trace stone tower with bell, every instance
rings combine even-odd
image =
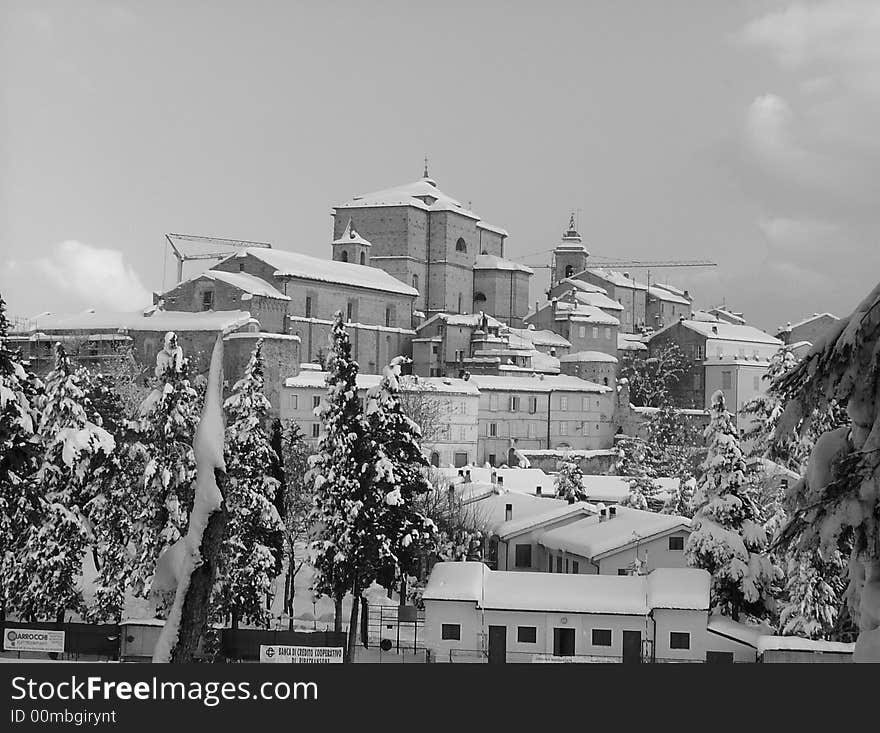
[[[574,212],[572,213],[567,231],[563,235],[561,241],[553,251],[553,261],[551,269],[551,281],[550,286],[552,287],[565,278],[573,276],[587,269],[587,262],[589,254],[583,245],[581,236],[576,229]]]

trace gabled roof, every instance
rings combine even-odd
[[[468,314],[459,314],[437,313],[416,328],[417,333],[422,331],[439,320],[450,326],[470,327],[477,328],[481,326],[484,315],[480,313]],[[488,326],[494,328],[500,328],[504,325],[492,316],[485,314],[485,318]]]
[[[612,316],[599,308],[594,306],[581,303],[575,303],[559,300],[554,318],[557,321],[567,320],[588,322],[592,324],[603,325],[619,325],[620,321],[616,317]]]
[[[526,329],[507,327],[504,332],[509,332],[529,342],[535,346],[546,346],[570,348],[571,344],[568,340],[556,333],[550,330],[541,330],[532,328]]]
[[[88,311],[73,315],[56,315],[42,316],[39,320],[39,331],[72,330],[104,330],[113,329],[133,331],[218,331],[228,332],[253,324],[256,331],[257,322],[248,311],[235,310],[227,311],[207,311],[195,312],[160,310],[156,309],[147,315],[141,312]]]
[[[592,283],[571,277],[561,279],[560,283],[564,283],[572,286],[582,292],[589,292],[603,294],[607,295],[607,291],[606,289]]]
[[[665,327],[651,336],[651,340],[670,329],[680,325],[703,336],[708,339],[715,340],[765,344],[770,345],[783,345],[780,340],[761,330],[752,326],[727,323],[722,321],[716,322],[710,322],[694,320],[682,320]]]
[[[784,328],[780,329],[778,333],[784,333],[805,325],[819,319],[826,318],[830,318],[834,320],[840,320],[836,316],[827,312],[822,313],[815,313],[811,316],[803,319],[793,324],[788,325]]]
[[[534,270],[531,268],[514,261],[493,255],[481,254],[476,257],[474,262],[473,269],[478,270],[495,270],[514,271],[526,273],[530,275],[534,275]]]
[[[380,269],[355,263],[327,260],[285,250],[262,248],[246,248],[223,261],[249,255],[275,268],[275,277],[291,277],[337,284],[416,297],[419,292]]]
[[[356,244],[364,246],[372,246],[370,242],[362,237],[353,227],[351,218],[349,218],[345,229],[338,239],[334,240],[332,244],[337,244],[341,245],[348,244]]]
[[[578,291],[575,295],[576,300],[580,303],[596,307],[604,310],[623,311],[624,309],[622,304],[610,298],[603,293],[598,293],[582,292]]]
[[[539,544],[551,549],[569,552],[591,559],[598,559],[615,554],[634,544],[675,531],[683,529],[690,531],[690,520],[685,517],[638,510],[628,507],[617,507],[615,517],[602,521],[594,515],[545,532],[538,540]]]
[[[643,283],[639,283],[635,279],[626,277],[623,273],[614,270],[598,267],[593,268],[589,268],[585,271],[610,283],[616,287],[622,287],[640,290],[647,290],[647,285]]]
[[[648,289],[648,294],[653,297],[666,302],[674,303],[686,306],[690,306],[690,301],[685,298],[667,290],[666,289],[654,286],[650,286]]]
[[[479,216],[455,199],[439,190],[434,180],[427,177],[411,183],[356,196],[344,203],[337,205],[335,209],[385,207],[394,206],[408,206],[427,211],[450,211],[477,221],[478,227],[494,232],[506,237],[508,233],[503,228],[495,226],[481,220]]]
[[[584,502],[577,502],[553,507],[542,513],[521,518],[515,518],[500,524],[494,531],[502,541],[510,538],[538,528],[568,520],[573,522],[577,519],[596,515],[597,511],[595,505]]]
[[[228,272],[220,270],[207,270],[190,279],[190,281],[204,277],[224,282],[248,294],[288,301],[290,297],[285,295],[268,283],[260,278],[243,272]]]

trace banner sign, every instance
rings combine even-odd
[[[3,635],[3,647],[5,651],[59,652],[63,654],[65,646],[65,631],[19,628],[5,628]]]
[[[260,663],[344,663],[343,647],[335,647],[271,645],[260,645]]]

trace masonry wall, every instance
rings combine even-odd
[[[246,333],[227,336],[224,340],[224,369],[225,377],[231,386],[235,380],[241,378],[257,342],[262,338],[262,352],[265,382],[264,391],[271,404],[271,417],[281,417],[281,395],[284,379],[299,372],[299,359],[300,343],[298,338],[286,335],[262,333]]]
[[[587,362],[561,361],[560,370],[562,374],[574,376],[589,381],[606,386],[615,386],[616,380],[616,375],[618,364],[613,362]]]
[[[688,361],[688,369],[677,382],[670,386],[670,397],[678,407],[703,409],[705,405],[706,393],[704,361],[706,352],[706,338],[680,324],[675,324],[652,338],[649,343],[649,354],[654,354],[661,350],[666,342],[675,342],[679,347]]]
[[[486,297],[485,301],[473,301],[473,312],[482,311],[509,325],[518,328],[523,327],[523,319],[529,308],[529,273],[512,270],[490,270],[480,269],[473,271],[473,285],[474,299],[480,292]]]

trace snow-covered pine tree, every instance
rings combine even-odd
[[[582,481],[583,475],[577,463],[566,459],[559,467],[554,483],[555,484],[556,498],[565,500],[570,504],[587,500],[587,493]]]
[[[617,441],[618,459],[615,466],[617,475],[629,477],[629,484],[630,492],[621,502],[621,506],[628,506],[636,509],[659,512],[663,506],[663,502],[659,497],[660,487],[654,480],[653,468],[647,458],[648,447],[642,438],[628,436],[618,436]]]
[[[358,366],[352,357],[351,345],[341,312],[337,310],[329,337],[330,348],[325,357],[327,398],[315,412],[322,422],[322,431],[316,455],[311,456],[308,478],[315,486],[315,503],[313,518],[317,533],[310,546],[315,573],[314,591],[333,597],[336,606],[335,631],[342,631],[341,611],[344,594],[357,586],[364,588],[370,585],[372,569],[367,567],[367,559],[372,556],[366,545],[372,542],[370,525],[373,518],[364,512],[364,507],[373,493],[370,476],[374,459],[371,449],[366,421],[362,413],[356,385]],[[377,509],[370,500],[372,512]]]
[[[686,556],[690,565],[708,570],[712,574],[711,608],[737,620],[742,616],[762,618],[772,611],[772,588],[780,573],[767,554],[767,537],[760,523],[757,508],[748,491],[745,475],[746,467],[733,419],[726,409],[723,394],[719,389],[711,397],[711,420],[704,433],[707,455],[701,467],[701,476],[694,495],[695,511],[692,522],[692,531],[686,546]]]
[[[168,332],[156,359],[154,388],[141,405],[138,430],[147,458],[143,479],[133,511],[134,540],[138,555],[133,564],[132,587],[136,594],[148,597],[157,560],[162,551],[177,541],[186,530],[188,515],[192,505],[195,462],[192,444],[198,419],[197,394],[187,376],[188,364],[173,332]]]
[[[790,521],[779,542],[796,546],[801,550],[820,549],[824,555],[849,545],[849,586],[846,593],[851,614],[860,627],[854,657],[856,661],[880,661],[880,392],[877,385],[880,372],[880,286],[879,282],[849,316],[835,323],[815,341],[810,351],[797,367],[780,377],[774,384],[787,401],[775,435],[783,437],[794,429],[802,433],[810,427],[805,417],[826,408],[832,400],[845,405],[851,424],[824,433],[815,442],[804,478],[789,491]]]
[[[276,458],[270,444],[266,425],[270,404],[264,392],[264,368],[261,339],[256,344],[242,377],[233,386],[232,393],[223,404],[227,419],[225,452],[226,474],[225,500],[227,515],[227,526],[218,561],[218,573],[213,595],[213,615],[219,619],[231,617],[233,629],[242,621],[261,626],[269,619],[264,600],[271,589],[273,579],[280,573],[283,526],[274,502],[279,483],[268,472]]]
[[[17,549],[26,529],[37,519],[40,506],[34,476],[39,466],[39,444],[35,434],[38,420],[36,404],[42,390],[42,383],[23,365],[20,351],[11,349],[7,340],[9,327],[5,312],[5,303],[0,295],[0,620],[4,620],[7,603],[7,593]]]
[[[690,477],[679,481],[667,498],[660,513],[679,516],[692,517],[694,509],[693,504],[693,498],[696,485],[694,477]]]
[[[43,448],[43,458],[35,478],[38,484],[40,507],[38,521],[28,527],[17,555],[11,581],[12,603],[21,617],[30,620],[62,620],[67,610],[82,611],[82,599],[79,587],[83,556],[94,535],[82,510],[93,494],[94,467],[96,459],[111,455],[115,448],[113,437],[104,429],[89,419],[93,412],[87,396],[87,372],[82,369],[74,371],[63,347],[59,342],[55,347],[55,366],[47,376],[37,432]]]
[[[838,616],[844,584],[842,580],[844,568],[843,558],[835,551],[827,562],[816,549],[802,553],[793,548],[785,555],[785,566],[786,580],[784,598],[780,605],[780,632],[784,635],[790,635],[816,639],[827,639],[834,633]]]
[[[396,357],[384,369],[380,385],[368,391],[366,412],[369,430],[375,454],[380,457],[375,464],[376,481],[385,498],[379,530],[389,540],[388,553],[382,546],[377,563],[377,581],[386,588],[392,588],[409,576],[417,575],[421,558],[435,553],[439,533],[434,522],[419,510],[419,499],[432,490],[427,473],[430,464],[422,452],[420,426],[404,412],[400,388],[401,366],[407,362],[406,357]]]

